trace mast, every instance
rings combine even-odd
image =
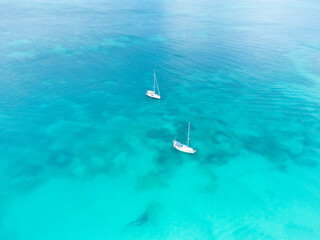
[[[154,70],[154,94],[155,92],[155,87],[156,79],[155,68]]]
[[[188,124],[188,136],[187,143],[188,147],[189,145],[190,136],[189,138],[190,127],[190,121]]]
[[[160,92],[157,80],[157,78],[155,78],[156,80],[157,87],[159,96],[160,96]]]

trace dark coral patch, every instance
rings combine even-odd
[[[66,151],[62,151],[64,152],[56,152],[50,155],[48,159],[48,164],[56,167],[61,168],[69,166],[72,162],[73,157],[71,153]]]

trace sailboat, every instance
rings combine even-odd
[[[175,140],[174,139],[173,144],[174,148],[175,148],[180,151],[187,153],[191,153],[192,154],[196,152],[196,150],[195,150],[190,147],[189,146],[190,136],[189,138],[190,128],[190,123],[189,121],[188,128],[188,134],[187,143],[186,145],[179,142]]]
[[[155,71],[154,69],[154,86],[153,90],[148,90],[146,93],[146,95],[152,98],[159,99],[160,99],[160,93],[158,85],[156,76]],[[156,94],[155,89],[157,85],[158,94]]]

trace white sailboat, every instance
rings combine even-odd
[[[191,153],[192,154],[196,152],[196,150],[195,150],[190,147],[189,146],[190,136],[189,138],[190,128],[190,123],[189,121],[188,128],[188,136],[187,143],[186,145],[179,142],[175,140],[174,139],[173,144],[174,148],[175,148],[180,151],[187,153]]]
[[[154,86],[153,90],[148,90],[146,93],[146,95],[152,98],[159,99],[160,99],[160,93],[158,85],[156,76],[155,71],[154,69]],[[155,89],[157,85],[158,94],[156,94]]]

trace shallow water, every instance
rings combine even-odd
[[[130,1],[53,1],[49,0],[13,1],[3,0],[0,4],[0,201],[0,239],[10,240],[93,239],[320,239],[320,137],[320,23],[320,1],[271,0],[253,1],[190,1],[186,0]],[[186,141],[187,121],[191,121],[191,146],[198,150],[194,156],[177,152],[172,146],[172,140]],[[156,69],[162,100],[158,101],[146,97],[145,92],[153,86],[153,68]]]

